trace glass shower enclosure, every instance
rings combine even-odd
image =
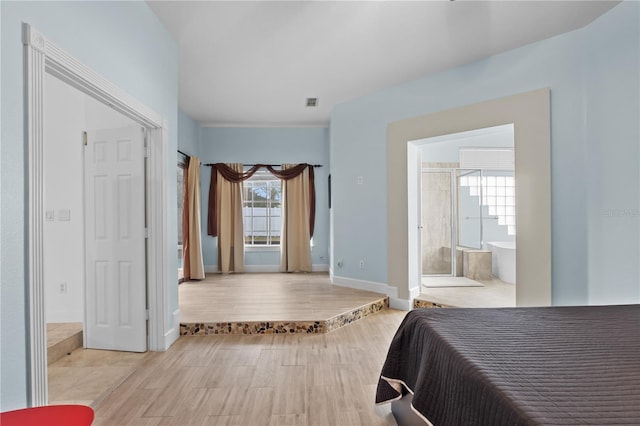
[[[465,169],[424,168],[421,173],[420,204],[420,215],[421,219],[420,236],[422,254],[421,259],[422,263],[421,267],[422,275],[433,276],[460,276],[462,267],[459,247],[482,249],[482,229],[483,223],[482,206],[478,200],[482,198],[482,171]],[[477,198],[466,196],[461,197],[461,191],[480,191]],[[461,182],[466,184],[461,187]]]

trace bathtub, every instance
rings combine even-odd
[[[515,241],[508,241],[504,242],[488,242],[487,247],[492,253],[492,274],[502,281],[513,284],[516,284],[516,246]]]

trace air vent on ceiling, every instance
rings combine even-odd
[[[316,107],[318,103],[318,98],[306,98],[306,107]]]

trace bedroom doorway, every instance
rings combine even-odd
[[[148,130],[148,146],[149,160],[145,172],[148,184],[146,201],[148,207],[145,219],[149,234],[147,241],[146,260],[150,285],[148,289],[149,310],[148,332],[149,350],[165,350],[179,335],[179,331],[166,322],[168,299],[166,262],[165,258],[168,251],[165,235],[166,163],[166,149],[168,134],[165,119],[139,102],[67,53],[25,22],[23,26],[25,61],[24,73],[25,89],[25,142],[28,154],[28,230],[27,241],[29,261],[28,280],[30,361],[28,372],[30,379],[30,401],[35,406],[48,404],[47,388],[46,291],[44,280],[44,224],[48,215],[43,207],[45,202],[43,161],[45,143],[44,132],[45,111],[44,96],[47,74],[54,76],[118,111]],[[68,212],[63,212],[61,217],[66,218]]]
[[[143,352],[147,349],[146,298],[144,220],[144,130],[128,118],[48,73],[45,77],[44,132],[45,145],[43,154],[45,223],[43,240],[48,397],[49,403],[58,403],[79,397],[72,378],[60,373],[66,369],[60,363],[87,355],[84,351],[74,352],[82,348]],[[118,375],[113,373],[91,375],[96,387],[119,380]],[[84,389],[82,399],[87,400],[97,396],[96,389]]]

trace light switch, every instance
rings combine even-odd
[[[45,215],[46,221],[53,221],[54,219],[54,210],[46,210]]]
[[[69,221],[70,219],[70,210],[68,209],[62,209],[57,211],[57,217],[58,221]]]
[[[362,185],[363,183],[363,176],[357,176],[357,184]]]

